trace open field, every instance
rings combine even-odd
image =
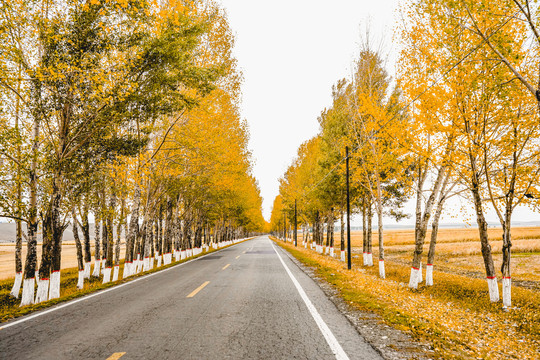
[[[463,275],[434,270],[435,285],[430,287],[420,285],[418,290],[410,290],[407,285],[411,265],[390,261],[386,262],[386,279],[380,279],[378,275],[378,266],[362,267],[362,256],[353,257],[353,270],[348,270],[343,262],[291,244],[277,241],[278,244],[286,249],[303,263],[314,268],[317,275],[335,287],[346,302],[352,306],[364,311],[371,311],[379,314],[387,324],[407,332],[419,341],[427,343],[431,346],[432,354],[429,358],[445,359],[537,359],[540,352],[540,292],[526,288],[514,287],[512,291],[513,305],[509,312],[502,311],[501,303],[490,303],[486,280]]]
[[[478,230],[474,228],[442,228],[438,233],[435,262],[434,263],[436,269],[446,272],[480,278],[486,277],[480,249],[480,242],[478,236]],[[512,229],[512,276],[514,285],[523,286],[540,290],[540,227],[517,227]],[[386,261],[407,265],[412,261],[414,246],[414,229],[392,230],[384,231],[385,257]],[[502,228],[490,228],[488,230],[496,270],[500,268],[502,260],[501,250],[502,246]],[[362,247],[362,231],[356,231],[351,234],[353,253],[361,259]],[[373,232],[373,258],[378,259],[378,233]],[[425,265],[431,232],[428,231],[424,248],[423,264]],[[335,248],[340,249],[340,234],[336,232],[335,237],[336,241]],[[298,241],[302,240],[301,234]]]

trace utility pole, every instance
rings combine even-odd
[[[295,198],[294,220],[294,239],[295,247],[297,247],[297,201]]]
[[[347,206],[347,254],[348,268],[350,271],[351,267],[352,258],[351,253],[351,246],[350,223],[350,201],[349,178],[349,149],[347,145],[346,148],[346,184]]]

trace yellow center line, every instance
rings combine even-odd
[[[209,281],[206,281],[200,286],[188,295],[187,298],[191,298],[193,297],[199,292],[207,285],[209,284]]]
[[[230,264],[225,265],[222,269],[223,270],[224,270],[230,266]]]
[[[236,259],[237,259],[241,256],[239,254],[237,257],[236,255]]]
[[[116,360],[120,358],[127,353],[125,352],[117,352],[115,353],[114,353],[109,357],[105,360]]]

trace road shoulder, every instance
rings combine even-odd
[[[390,360],[423,359],[429,359],[432,352],[429,345],[420,343],[416,341],[409,335],[399,330],[385,324],[381,316],[377,314],[369,312],[361,311],[347,304],[340,295],[339,290],[320,277],[316,275],[315,269],[302,263],[283,247],[279,245],[279,248],[297,267],[314,281],[326,295],[328,298],[345,317],[365,340],[384,358]],[[274,241],[275,244],[280,245],[279,241]]]

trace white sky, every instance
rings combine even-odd
[[[361,33],[365,33],[365,24],[369,21],[372,34],[376,38],[384,34],[385,43],[391,44],[395,0],[366,1],[362,0],[310,1],[302,0],[276,1],[220,0],[227,12],[231,26],[236,35],[235,55],[244,74],[242,113],[249,123],[251,135],[250,144],[256,162],[253,175],[258,179],[264,201],[263,208],[265,218],[269,219],[273,201],[278,192],[278,179],[284,172],[295,156],[299,145],[319,132],[317,117],[325,107],[331,106],[331,88],[340,78],[348,77],[353,59],[356,55]]]
[[[368,23],[374,46],[382,42],[389,58],[388,69],[392,75],[397,49],[392,47],[393,28],[396,20],[398,0],[337,0],[333,1],[307,0],[276,0],[268,2],[249,0],[219,0],[227,12],[230,24],[236,35],[235,55],[244,74],[242,116],[248,121],[251,135],[249,146],[256,162],[253,175],[258,179],[264,201],[263,210],[265,218],[269,220],[273,201],[279,190],[279,179],[296,155],[299,145],[314,136],[319,130],[317,118],[324,108],[331,106],[331,88],[340,78],[349,77],[352,63],[358,51],[358,45]],[[475,224],[472,205],[465,200],[456,198],[447,202],[441,222]],[[513,217],[514,221],[533,221],[539,218],[538,214],[523,208],[517,208]],[[490,224],[497,224],[496,215],[489,209],[486,216]],[[403,210],[410,214],[414,214],[414,204],[410,200]],[[361,219],[353,219],[353,225],[361,225]],[[385,219],[385,224],[396,224],[392,219]],[[402,221],[407,224],[414,223],[414,218]]]

